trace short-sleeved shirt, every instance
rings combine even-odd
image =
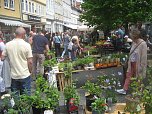
[[[35,35],[33,38],[33,42],[32,49],[33,53],[44,54],[44,50],[47,48],[44,46],[48,45],[48,40],[45,36],[41,35]]]
[[[54,36],[53,41],[55,42],[53,43],[61,44],[62,42],[62,40],[60,36]]]
[[[29,75],[30,77],[30,73],[28,67],[27,59],[32,57],[32,52],[30,44],[29,44],[22,39],[16,38],[18,39],[15,39],[11,41],[6,44],[6,47],[2,53],[3,56],[7,56],[9,58],[11,71],[11,75],[13,79],[23,79],[28,77]]]

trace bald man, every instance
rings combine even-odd
[[[11,79],[12,77],[11,85],[11,89],[14,93],[15,91],[17,95],[26,93],[26,94],[30,95],[31,91],[31,79],[30,75],[32,70],[32,50],[30,44],[24,41],[26,32],[24,28],[20,27],[16,29],[15,33],[16,37],[15,39],[11,41],[6,44],[6,47],[2,53],[2,58],[4,61],[5,57],[8,57],[9,59],[11,71]]]

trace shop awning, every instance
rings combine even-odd
[[[72,29],[77,29],[78,26],[76,25],[68,24],[64,24],[64,26],[65,26]]]
[[[8,20],[4,19],[0,19],[0,23],[3,23],[7,26],[16,26],[29,27],[30,29],[31,25],[26,24],[19,21]]]

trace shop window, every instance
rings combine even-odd
[[[26,0],[25,4],[26,6],[26,11],[28,11],[28,1]]]
[[[14,0],[10,0],[10,9],[13,9],[14,11]]]
[[[31,2],[29,2],[29,12],[31,12]]]
[[[25,9],[25,6],[24,8],[25,3],[24,2],[26,1],[22,0],[22,5],[21,3],[22,11],[26,10]]]
[[[32,13],[34,13],[34,3],[32,3]]]
[[[4,0],[4,6],[5,8],[9,8],[9,0]]]

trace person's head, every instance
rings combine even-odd
[[[3,36],[3,34],[1,30],[0,32],[0,38],[4,37]]]
[[[59,32],[56,32],[57,37],[59,34]]]
[[[143,22],[139,21],[137,23],[137,28],[140,29],[141,29],[142,25],[142,23]]]
[[[140,38],[141,38],[141,36],[140,31],[136,28],[137,29],[133,29],[131,32],[131,39],[134,41]]]
[[[72,39],[72,43],[75,44],[77,44],[77,40],[76,39]]]
[[[15,32],[16,38],[25,39],[25,36],[26,32],[24,28],[22,27],[18,27]]]

